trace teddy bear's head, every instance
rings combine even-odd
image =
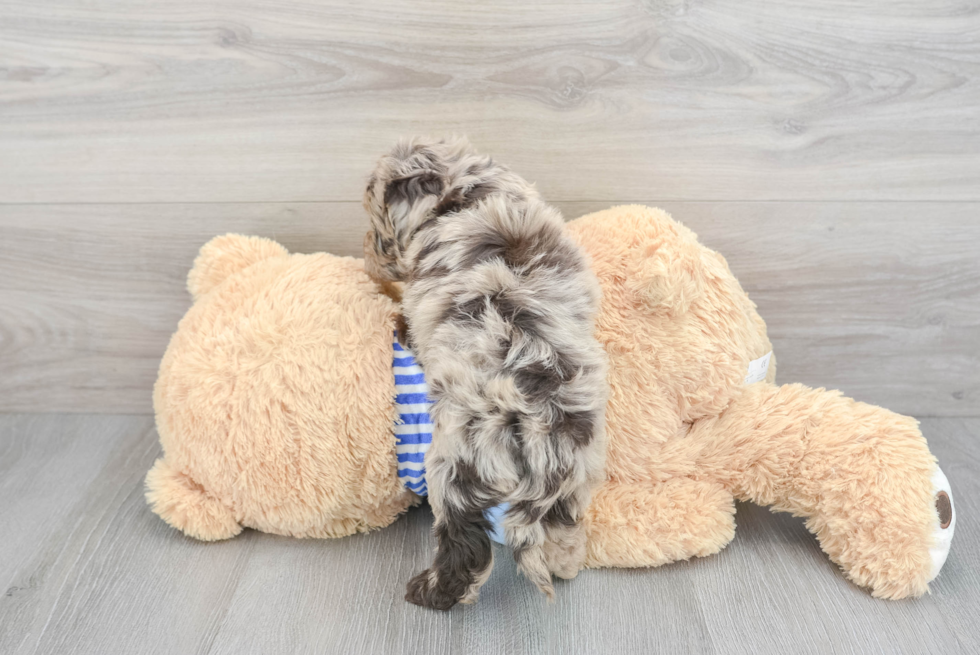
[[[394,419],[391,344],[397,307],[368,277],[360,260],[323,254],[291,254],[272,240],[228,234],[209,241],[201,250],[187,279],[195,303],[182,320],[162,360],[153,398],[164,456],[148,477],[148,499],[169,523],[196,537],[210,540],[232,536],[244,526],[292,536],[340,536],[387,525],[416,498],[398,481],[393,434]],[[202,504],[201,493],[214,500]]]

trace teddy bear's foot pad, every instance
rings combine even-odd
[[[936,578],[944,565],[948,555],[953,537],[956,520],[956,515],[951,488],[948,480],[942,470],[938,466],[932,477],[937,518],[934,533],[935,540],[933,545],[930,549],[930,555],[932,562],[932,567],[928,581],[930,582]]]

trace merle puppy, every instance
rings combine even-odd
[[[604,476],[604,410],[607,395],[605,353],[592,334],[600,289],[582,251],[567,234],[560,214],[541,200],[533,187],[508,169],[473,151],[465,140],[404,140],[380,160],[368,184],[364,202],[372,226],[364,241],[367,271],[381,283],[404,282],[403,311],[409,342],[430,383],[434,434],[425,464],[438,544],[434,565],[409,581],[406,600],[427,607],[446,610],[458,602],[474,602],[494,563],[484,511],[505,501],[510,504],[502,525],[520,570],[551,600],[554,594],[550,576],[575,577],[585,557],[585,534],[580,522],[589,501],[591,488]]]

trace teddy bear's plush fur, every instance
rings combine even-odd
[[[627,205],[577,219],[568,225],[590,257],[604,295],[595,333],[609,355],[608,455],[606,481],[596,491],[586,517],[588,567],[646,567],[718,552],[734,537],[734,499],[747,500],[802,516],[827,553],[853,581],[885,599],[921,595],[944,561],[954,523],[948,490],[915,420],[826,391],[793,384],[776,387],[774,358],[763,382],[745,383],[750,363],[771,352],[764,323],[720,255],[700,245],[692,232],[656,209]],[[204,245],[187,282],[195,302],[179,326],[162,361],[153,399],[164,453],[147,476],[147,498],[157,515],[188,535],[205,540],[230,538],[246,527],[298,537],[338,537],[385,526],[419,499],[398,480],[395,452],[391,338],[399,307],[364,274],[363,261],[324,254],[297,255],[266,239],[226,235]]]

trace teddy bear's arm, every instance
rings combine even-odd
[[[684,478],[674,478],[658,484],[647,482],[607,482],[595,492],[585,520],[588,541],[586,565],[590,567],[648,567],[717,553],[733,539],[735,526],[734,517],[735,509],[732,495],[718,483]]]

